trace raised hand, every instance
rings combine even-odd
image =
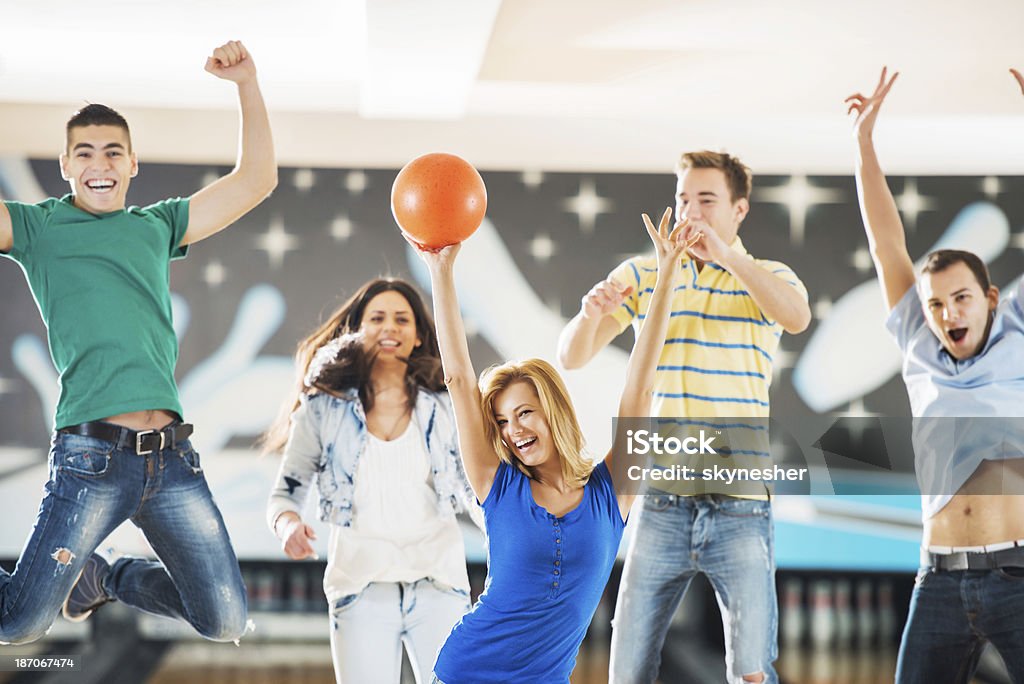
[[[461,247],[461,243],[457,243],[439,248],[433,248],[427,247],[416,242],[407,234],[403,232],[402,236],[415,250],[421,259],[427,265],[428,269],[432,271],[438,268],[450,268],[454,263],[456,257]]]
[[[239,41],[229,41],[214,50],[212,55],[208,57],[205,67],[206,71],[220,78],[240,84],[247,82],[255,78],[256,72],[255,64],[243,44]]]
[[[1021,89],[1023,95],[1024,93],[1024,76],[1022,76],[1021,72],[1015,69],[1011,68],[1009,72],[1013,75]]]
[[[659,274],[664,273],[668,269],[678,268],[680,258],[689,246],[684,238],[691,226],[689,219],[685,219],[669,229],[672,224],[672,208],[668,207],[663,214],[657,229],[647,213],[642,215],[645,227],[655,247],[659,266]]]
[[[856,118],[854,124],[854,134],[859,140],[870,139],[880,107],[900,72],[894,72],[891,78],[887,78],[887,67],[883,67],[876,89],[869,97],[858,92],[846,98],[844,102],[849,103],[848,114],[856,112]]]

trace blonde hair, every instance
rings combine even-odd
[[[553,366],[542,359],[533,358],[518,362],[512,361],[490,367],[481,374],[479,385],[482,397],[485,433],[500,459],[516,467],[528,477],[534,477],[529,467],[522,463],[509,446],[504,443],[496,420],[494,403],[497,395],[516,382],[527,382],[535,391],[550,429],[556,451],[559,457],[563,476],[567,484],[576,487],[586,485],[595,464],[584,456],[584,438],[573,406],[563,381]]]

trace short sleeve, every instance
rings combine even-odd
[[[189,216],[189,199],[180,197],[164,200],[146,207],[141,211],[156,218],[169,227],[168,253],[171,260],[184,258],[188,251],[188,245],[180,245],[188,228]]]
[[[798,291],[806,302],[809,298],[807,289],[802,281],[790,267],[783,263],[775,261],[763,261],[762,265],[769,270],[772,274],[781,279]]]
[[[640,297],[642,293],[643,278],[638,258],[634,257],[625,261],[613,270],[608,277],[623,285],[632,287],[632,291],[619,308],[614,311],[611,315],[618,325],[618,329],[620,333],[636,319],[639,313]]]
[[[11,218],[13,238],[13,246],[9,253],[0,253],[20,263],[24,263],[29,259],[33,242],[44,226],[48,212],[43,206],[12,201],[4,201]]]
[[[916,286],[912,286],[891,311],[886,321],[886,327],[894,338],[902,351],[906,351],[912,336],[925,325],[925,321]]]

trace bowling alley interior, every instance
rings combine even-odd
[[[284,486],[308,526],[311,554],[294,561],[273,529],[281,518],[267,519],[271,492],[281,494],[282,453],[266,449],[266,431],[296,408],[307,367],[296,368],[297,347],[366,282],[385,276],[407,280],[431,308],[431,273],[408,236],[426,206],[444,192],[444,172],[426,168],[419,196],[396,179],[415,160],[439,153],[458,157],[466,174],[450,181],[473,225],[431,248],[460,242],[454,276],[467,347],[476,372],[506,361],[541,358],[555,367],[573,404],[589,460],[599,461],[617,445],[615,416],[658,271],[644,214],[707,229],[739,215],[735,242],[764,275],[798,291],[810,321],[795,333],[765,314],[755,286],[714,262],[712,247],[684,254],[658,376],[685,378],[654,396],[662,417],[714,425],[761,420],[758,449],[698,456],[705,466],[757,457],[758,468],[775,466],[807,475],[759,482],[739,496],[699,483],[643,482],[568,677],[571,684],[621,681],[612,665],[640,647],[617,618],[642,521],[665,508],[706,500],[719,517],[729,518],[730,503],[757,505],[774,593],[757,607],[770,625],[762,663],[783,684],[877,684],[910,680],[900,649],[916,586],[928,586],[936,498],[948,506],[959,471],[922,447],[919,438],[930,428],[917,409],[913,370],[897,339],[865,228],[864,145],[873,145],[891,197],[886,220],[901,225],[912,279],[932,250],[969,250],[989,269],[996,303],[1021,290],[1024,269],[1024,4],[996,0],[965,13],[959,5],[916,0],[856,3],[637,0],[314,0],[187,3],[58,0],[5,6],[0,22],[0,201],[27,205],[69,195],[59,159],[71,114],[94,102],[121,112],[130,125],[130,153],[139,160],[127,192],[127,206],[147,207],[166,198],[191,198],[240,162],[239,88],[203,68],[219,44],[241,40],[265,100],[277,163],[277,188],[224,230],[171,259],[164,330],[174,343],[174,378],[195,461],[224,520],[248,602],[245,632],[236,640],[204,640],[189,624],[110,601],[81,623],[57,615],[45,635],[28,643],[4,643],[6,617],[17,599],[0,575],[0,684],[308,684],[341,681],[332,656],[332,606],[324,587],[346,571],[338,545],[338,465],[310,465],[312,479]],[[18,261],[22,244],[17,222],[6,258],[0,259],[0,566],[14,578],[59,464],[55,407],[64,399],[31,268]],[[735,527],[697,525],[662,538],[672,581],[658,599],[668,626],[651,676],[660,684],[745,682],[730,666],[747,613],[730,609],[701,552],[756,520]],[[733,155],[752,172],[752,192],[693,209],[676,174],[682,153],[708,150]],[[617,326],[585,362],[567,364],[559,345],[584,316],[590,291],[634,256],[629,292],[615,304]],[[487,597],[490,544],[481,518],[458,508],[470,606]],[[974,433],[997,434],[1003,460],[1024,448],[1011,398],[971,414],[950,408],[939,421],[975,416]],[[984,637],[969,655],[970,667],[952,683],[1003,684],[1024,679]],[[103,556],[158,559],[151,540],[130,520],[99,544]],[[706,361],[744,352],[742,370],[697,370],[672,344],[699,348]],[[432,684],[402,648],[400,679],[362,677],[345,684]],[[1012,472],[977,497],[1024,496],[1024,479]],[[1024,593],[1024,567],[985,566]],[[357,523],[363,500],[350,479],[343,507]],[[424,461],[419,485],[440,493],[442,474]],[[987,546],[949,544],[949,554],[996,556]],[[742,296],[757,310],[741,326],[731,308]],[[130,317],[136,304],[110,300],[108,319]],[[754,387],[752,399],[726,400],[733,387]],[[984,334],[1003,334],[995,307]],[[937,353],[959,370],[965,362],[939,346]],[[704,285],[708,273],[741,285]],[[923,472],[943,481],[942,490],[923,484]],[[723,562],[744,568],[742,551]]]

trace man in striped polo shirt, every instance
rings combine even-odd
[[[752,173],[737,159],[725,153],[702,151],[683,154],[677,167],[676,218],[691,220],[687,241],[696,240],[682,264],[684,280],[676,289],[670,326],[658,368],[652,414],[665,418],[768,417],[772,360],[783,332],[798,333],[806,329],[811,318],[806,289],[792,270],[780,262],[757,259],[747,253],[737,233],[748,212]],[[671,618],[695,573],[704,573],[716,591],[723,614],[728,682],[777,682],[772,663],[776,657],[777,603],[775,594],[771,512],[767,494],[740,497],[721,494],[685,496],[652,490],[638,515],[621,582],[613,627],[610,680],[616,684],[654,681],[658,673],[661,650]],[[581,309],[564,330],[559,343],[559,360],[567,369],[580,368],[629,326],[640,327],[658,274],[653,257],[629,258],[583,297]]]

